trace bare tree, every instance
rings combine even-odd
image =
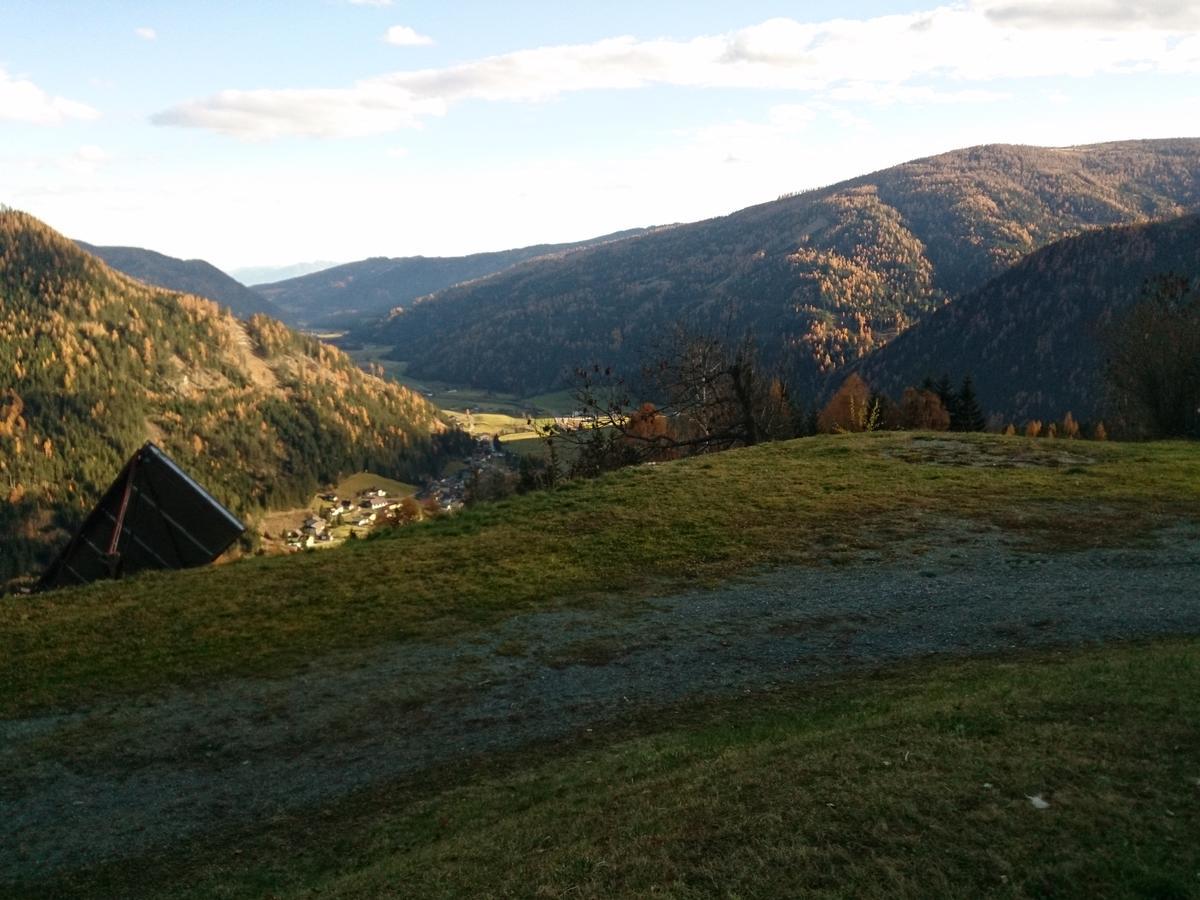
[[[717,337],[695,334],[679,326],[666,343],[642,367],[636,387],[611,369],[596,365],[576,371],[575,399],[585,418],[581,428],[559,430],[559,438],[577,444],[576,468],[587,472],[641,461],[668,459],[690,454],[712,452],[795,436],[803,419],[792,401],[783,377],[765,371],[758,361],[754,341],[748,335],[732,347]]]

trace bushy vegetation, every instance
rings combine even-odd
[[[224,503],[239,514],[306,501],[319,485],[364,468],[411,481],[434,471],[449,442],[470,440],[445,429],[434,408],[409,390],[362,373],[343,353],[260,315],[243,324],[209,300],[157,290],[118,274],[32,217],[13,211],[0,211],[0,508],[0,580],[39,566],[99,497],[132,451],[151,437]]]

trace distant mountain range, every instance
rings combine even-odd
[[[39,565],[106,488],[129,454],[149,438],[157,442],[226,505],[242,514],[307,500],[319,485],[365,468],[408,480],[432,473],[446,444],[453,442],[436,409],[416,393],[363,372],[341,351],[295,332],[263,314],[241,321],[209,300],[159,289],[125,276],[27,214],[0,209],[0,549],[0,580]]]
[[[904,386],[919,384],[923,378],[947,373],[956,384],[966,374],[972,375],[982,407],[1018,423],[1028,418],[1059,419],[1070,410],[1078,420],[1104,415],[1103,353],[1097,336],[1116,314],[1136,301],[1145,283],[1154,276],[1170,273],[1200,281],[1200,216],[1192,215],[1161,223],[1114,227],[1067,238],[1026,257],[1009,270],[933,314],[854,366],[872,388],[898,398]]]
[[[256,285],[255,291],[279,308],[281,319],[297,326],[312,328],[342,328],[360,325],[363,321],[377,319],[423,295],[509,269],[515,265],[536,258],[558,258],[567,253],[645,233],[645,229],[635,229],[580,242],[543,245],[457,257],[434,257],[372,258],[350,263],[272,284]]]
[[[563,387],[574,367],[596,361],[632,371],[652,345],[677,321],[737,338],[749,330],[758,336],[766,360],[785,366],[799,390],[817,390],[831,374],[885,344],[956,297],[977,288],[1034,250],[1088,229],[1177,217],[1200,208],[1200,139],[1178,139],[1051,149],[1000,144],[959,150],[757,206],[721,218],[654,231],[547,258],[529,260],[496,274],[407,303],[381,286],[361,312],[389,303],[403,307],[383,323],[356,330],[358,339],[393,345],[392,358],[408,362],[410,375],[526,394]],[[287,310],[289,300],[267,293]]]
[[[239,268],[229,270],[229,274],[241,283],[252,287],[298,277],[331,268],[340,264],[335,261],[313,261],[281,266],[264,266]]]
[[[210,264],[202,260],[183,260],[142,248],[111,246],[96,246],[80,241],[75,241],[81,248],[101,259],[114,269],[150,285],[207,298],[227,307],[236,315],[243,318],[259,313],[281,318],[281,310],[262,296]]]

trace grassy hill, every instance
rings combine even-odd
[[[225,273],[203,260],[183,260],[141,248],[110,246],[94,246],[81,241],[75,241],[83,250],[101,259],[112,268],[147,284],[212,300],[229,309],[238,317],[246,318],[259,313],[277,318],[281,318],[281,310],[271,302]]]
[[[1167,140],[1056,148],[993,145],[954,151],[737,212],[729,216],[656,232],[553,259],[528,262],[506,272],[411,303],[370,336],[370,342],[394,344],[393,359],[409,361],[408,375],[526,394],[557,389],[575,367],[597,361],[633,370],[645,352],[679,320],[738,339],[748,328],[759,336],[767,360],[786,366],[800,391],[814,388],[820,378],[882,345],[955,296],[978,287],[1035,249],[1090,228],[1178,217],[1200,206],[1200,140]]]
[[[772,564],[841,565],[863,554],[886,554],[914,539],[920,550],[928,517],[945,516],[998,529],[1037,546],[1079,548],[1138,539],[1163,522],[1200,516],[1200,457],[1190,443],[1131,444],[1034,440],[986,435],[924,436],[880,433],[803,439],[654,466],[643,466],[480,507],[318,556],[248,559],[210,569],[161,574],[30,598],[14,598],[0,606],[0,673],[0,712],[242,674],[277,674],[323,654],[419,637],[455,635],[528,610],[586,604],[599,593],[633,593],[663,586],[713,583]]]
[[[1189,896],[1200,860],[1196,850],[1200,642],[1193,639],[1068,651],[1014,651],[983,660],[941,659],[658,707],[629,705],[614,721],[567,738],[471,756],[290,813],[8,889],[13,896],[64,894],[171,897],[334,896],[867,896]],[[242,561],[211,569],[162,574],[0,603],[0,708],[23,745],[42,734],[44,760],[86,779],[98,763],[87,747],[113,741],[131,784],[177,764],[201,773],[259,751],[235,746],[229,759],[199,733],[160,749],[124,746],[131,713],[187,688],[211,700],[231,678],[295,685],[331,743],[353,728],[356,696],[313,694],[322,662],[346,672],[381,648],[454,647],[467,680],[490,627],[531,611],[599,609],[611,621],[633,620],[674,587],[710,585],[781,563],[828,575],[891,561],[924,567],[932,549],[974,532],[1035,548],[1047,566],[1108,545],[1124,553],[1157,543],[1156,531],[1200,518],[1200,457],[1189,443],[1119,445],[966,435],[875,434],[812,438],[622,471],[552,493],[528,495],[320,555]],[[362,713],[407,733],[425,726],[420,703],[395,711],[367,706]],[[370,771],[385,745],[329,763],[337,770]],[[582,646],[569,672],[604,664]],[[270,723],[283,710],[255,705],[252,718]],[[289,768],[313,749],[284,745]]]
[[[553,256],[643,233],[641,228],[576,243],[539,245],[503,251],[474,254],[462,257],[434,257],[374,258],[338,265],[316,272],[268,284],[254,285],[254,291],[281,311],[279,316],[291,324],[312,328],[346,328],[386,315],[391,309],[438,290],[499,272],[530,259]]]
[[[99,497],[130,453],[147,439],[154,439],[221,500],[240,514],[304,500],[320,485],[365,468],[408,480],[435,469],[445,428],[435,408],[413,392],[364,373],[339,351],[260,315],[242,322],[209,300],[154,288],[120,274],[33,218],[13,210],[0,212],[0,544],[0,580],[36,568]]]
[[[1170,273],[1200,281],[1200,217],[1188,216],[1162,223],[1109,228],[1066,239],[1028,256],[1008,271],[933,314],[889,344],[867,356],[856,367],[872,387],[898,398],[905,386],[919,384],[923,378],[948,372],[956,384],[967,373],[973,376],[983,409],[1016,421],[1036,417],[1054,421],[1070,410],[1078,419],[1105,415],[1104,357],[1098,342],[1099,331],[1116,315],[1136,301],[1149,278]]]

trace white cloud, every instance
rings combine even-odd
[[[70,120],[93,120],[99,117],[99,112],[85,104],[48,94],[27,78],[10,75],[0,67],[0,121],[14,121],[42,125],[58,125]]]
[[[388,28],[384,38],[385,42],[397,46],[426,46],[435,43],[431,37],[416,32],[412,27],[398,25]]]
[[[978,0],[983,5],[940,7],[931,11],[858,20],[840,19],[811,24],[779,17],[732,33],[685,40],[640,40],[626,35],[584,44],[527,49],[444,68],[401,71],[358,82],[348,87],[316,90],[228,91],[177,106],[153,117],[157,124],[199,126],[250,139],[284,136],[350,136],[410,127],[465,100],[534,102],[577,91],[634,89],[652,85],[706,88],[719,87],[803,92],[848,91],[876,103],[979,102],[1003,95],[962,88],[961,82],[1143,71],[1200,72],[1200,43],[1163,28],[1090,27],[1075,30],[1068,42],[1055,30],[1019,27],[1005,20],[1005,6],[998,0]],[[935,79],[959,83],[952,92],[908,83]],[[1175,21],[1165,14],[1154,21]]]
[[[997,24],[1026,27],[1124,29],[1137,28],[1184,31],[1200,28],[1200,7],[1192,0],[973,0],[972,6]]]
[[[142,26],[134,29],[134,34],[141,39],[148,41],[153,41],[157,39],[157,33],[154,28]]]

